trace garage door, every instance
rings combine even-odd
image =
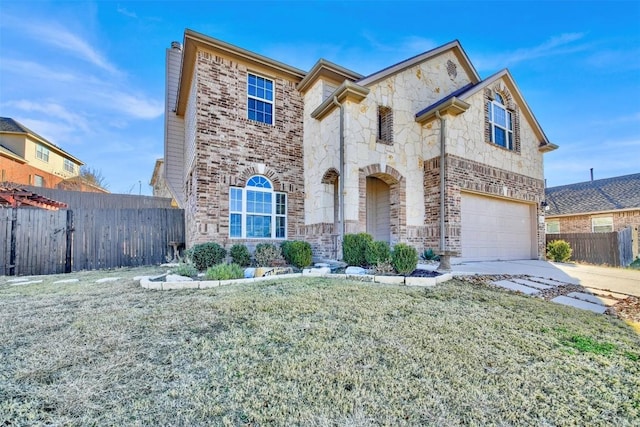
[[[461,231],[462,261],[469,261],[531,259],[535,255],[533,234],[532,211],[531,205],[470,194],[462,194],[461,201]]]

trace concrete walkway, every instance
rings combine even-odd
[[[501,274],[518,275],[527,275],[535,277],[552,279],[564,283],[577,284],[589,289],[599,291],[603,290],[640,297],[640,271],[635,270],[576,264],[561,263],[533,260],[518,260],[512,261],[470,262],[452,265],[452,271],[455,275],[474,274],[497,275]]]

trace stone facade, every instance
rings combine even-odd
[[[276,191],[287,194],[287,239],[302,239],[311,243],[315,257],[340,258],[341,233],[376,232],[391,244],[406,242],[420,250],[440,247],[440,138],[444,130],[446,153],[446,247],[460,251],[462,237],[460,206],[461,195],[470,192],[536,205],[534,244],[539,256],[544,252],[544,223],[538,221],[539,203],[543,198],[543,147],[553,149],[530,112],[507,71],[482,81],[456,41],[366,77],[322,60],[307,74],[216,40],[187,31],[181,73],[179,81],[176,115],[183,118],[184,187],[182,196],[187,220],[187,246],[212,240],[226,245],[245,243],[252,247],[261,240],[230,239],[230,187],[244,187],[251,176],[259,175],[268,178]],[[513,115],[517,149],[508,150],[487,141],[487,98],[499,92]],[[247,73],[263,76],[274,82],[274,125],[247,119]],[[428,112],[425,119],[420,113],[432,105],[442,122]],[[447,100],[457,108],[441,107]]]

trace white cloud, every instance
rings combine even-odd
[[[90,128],[89,124],[83,116],[72,112],[60,104],[46,101],[42,102],[35,102],[27,100],[21,100],[17,101],[12,101],[5,103],[9,106],[28,112],[37,112],[45,114],[46,116],[59,119],[74,127],[78,128],[85,132],[89,132]]]
[[[0,62],[0,68],[21,76],[29,76],[37,78],[64,82],[70,82],[78,79],[74,74],[63,71],[59,71],[53,70],[50,66],[46,66],[30,61],[26,61],[9,58],[3,58]]]
[[[32,23],[21,26],[28,34],[42,42],[64,50],[79,58],[113,74],[120,74],[120,71],[112,64],[96,49],[79,36],[72,33],[62,26],[55,24],[40,23]]]
[[[575,42],[584,38],[585,33],[565,33],[558,36],[554,36],[539,45],[527,48],[518,49],[512,52],[500,53],[489,56],[482,55],[474,57],[474,64],[478,69],[489,70],[495,70],[539,58],[553,56],[568,54],[585,50],[587,46],[582,44],[576,45]]]
[[[110,109],[118,111],[140,119],[153,119],[162,115],[164,111],[164,105],[162,101],[146,98],[140,95],[131,94],[120,91],[109,91],[107,92],[96,92],[95,95],[100,97],[107,102]]]
[[[117,12],[125,16],[132,18],[137,18],[137,14],[128,10],[125,8],[118,5],[117,8]]]

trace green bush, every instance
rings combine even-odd
[[[391,262],[395,270],[400,274],[405,275],[410,274],[417,268],[418,258],[417,251],[412,247],[403,243],[399,243],[393,249],[391,257]]]
[[[205,270],[209,267],[222,263],[227,255],[226,250],[218,244],[213,242],[194,245],[188,252],[188,256],[199,271]]]
[[[287,263],[299,268],[303,268],[309,266],[312,262],[312,251],[311,246],[308,242],[302,241],[286,241],[281,244],[282,253]]]
[[[437,255],[431,248],[427,248],[429,249],[424,250],[420,257],[424,260],[427,261],[439,261],[439,255]]]
[[[367,266],[366,254],[369,243],[373,241],[372,236],[366,233],[359,233],[357,234],[346,234],[344,237],[342,246],[343,250],[343,261],[352,266],[359,266],[363,267]]]
[[[206,272],[206,278],[210,280],[227,280],[243,278],[244,276],[244,269],[240,265],[232,263],[233,264],[220,264],[213,266],[209,267]]]
[[[230,249],[230,255],[233,263],[237,264],[243,267],[249,266],[251,263],[251,258],[250,253],[248,249],[245,245],[241,244],[234,244]]]
[[[175,267],[170,271],[174,274],[187,277],[193,277],[197,276],[198,272],[198,271],[194,265],[190,263],[181,263],[177,266]]]
[[[365,257],[366,261],[369,266],[376,266],[379,264],[383,264],[391,259],[391,251],[388,243],[383,241],[372,241],[368,242],[367,249],[365,253]]]
[[[558,262],[565,262],[569,260],[572,254],[572,250],[568,242],[561,240],[555,240],[548,243],[547,248],[547,257],[552,260]]]
[[[285,262],[282,256],[282,252],[280,248],[272,244],[268,243],[260,243],[256,245],[256,249],[254,255],[257,266],[262,267],[266,267],[281,266],[285,264]]]

